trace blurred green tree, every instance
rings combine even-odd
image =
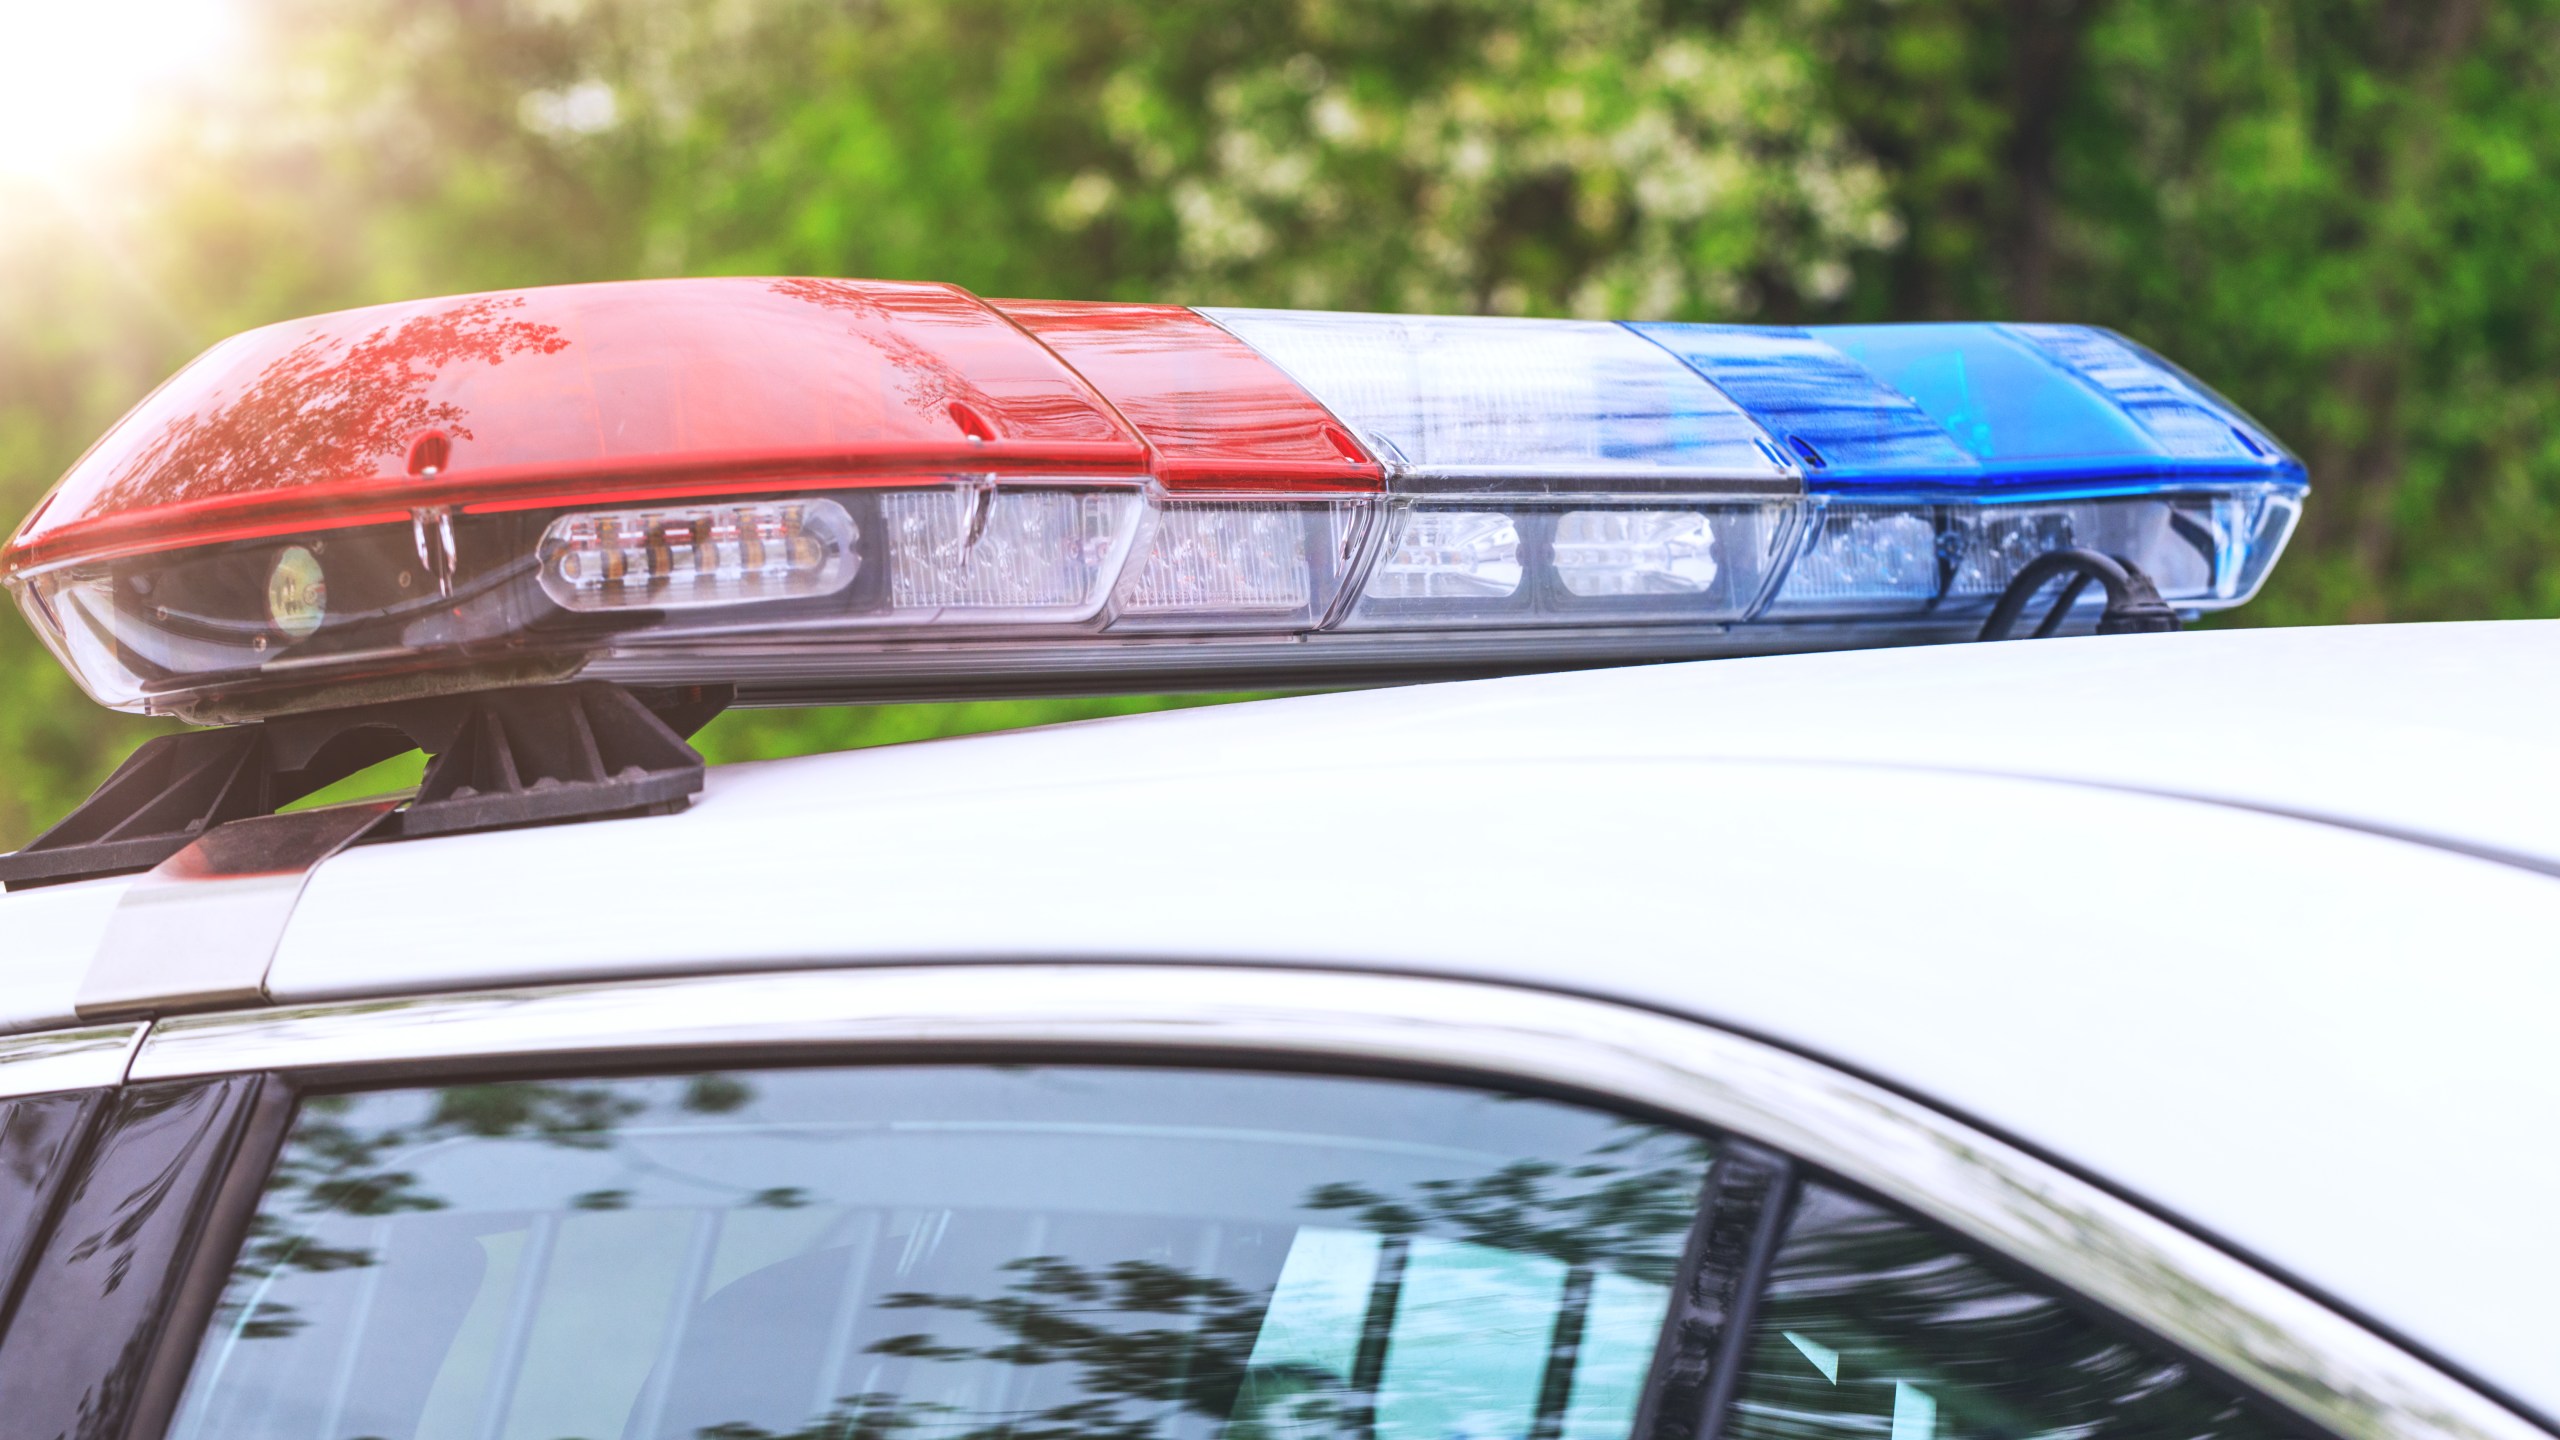
[[[2540,615],[2560,610],[2560,332],[2549,323],[2560,267],[2560,174],[2538,157],[2560,114],[2560,0],[1193,0],[246,0],[250,55],[157,127],[146,147],[75,193],[0,182],[0,511],[19,514],[111,419],[194,351],[234,330],[306,312],[441,292],[674,273],[804,273],[947,279],[988,294],[1748,320],[2055,318],[2114,324],[2192,365],[2303,451],[2318,489],[2294,553],[2244,620],[2290,622]],[[66,808],[151,727],[88,707],[16,623],[0,623],[0,845],[17,843]],[[704,741],[722,759],[1122,710],[1138,701],[733,715]]]

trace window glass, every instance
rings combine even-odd
[[[21,1264],[25,1261],[62,1179],[64,1164],[87,1122],[97,1092],[77,1092],[0,1101],[0,1302],[5,1300]]]
[[[1728,1440],[2268,1440],[2297,1433],[2189,1364],[2091,1320],[2053,1295],[1997,1273],[1933,1229],[1825,1187],[1808,1184],[1801,1190],[1754,1325],[1747,1367],[1725,1434]]]
[[[1431,1084],[1132,1068],[931,1066],[480,1085],[307,1099],[199,1355],[173,1433],[184,1440],[1558,1440],[1625,1440],[1708,1163],[1698,1138],[1572,1106]]]

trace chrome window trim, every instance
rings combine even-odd
[[[1662,1013],[1580,997],[1474,981],[1217,965],[1004,963],[793,971],[348,1002],[167,1019],[156,1023],[132,1059],[133,1081],[272,1070],[425,1079],[440,1073],[487,1073],[495,1060],[623,1062],[652,1053],[696,1056],[773,1047],[1286,1057],[1457,1072],[1614,1099],[1761,1141],[1905,1205],[2162,1336],[2346,1440],[2551,1440],[2551,1432],[2368,1329],[2150,1212],[1914,1100],[1770,1044]]]
[[[146,1027],[138,1022],[16,1035],[0,1035],[0,1099],[84,1089],[111,1087],[121,1083]]]

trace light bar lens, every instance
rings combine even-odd
[[[1402,513],[1387,553],[1379,559],[1363,594],[1373,600],[1504,599],[1517,593],[1523,576],[1520,529],[1514,515],[1498,511],[1414,509]]]
[[[1986,612],[2029,562],[2056,549],[2085,548],[2135,563],[2172,604],[2199,609],[2236,605],[2254,593],[2290,531],[2298,510],[2298,494],[2274,487],[2246,487],[2218,494],[2109,497],[2068,503],[1901,505],[1832,500],[1818,506],[1807,528],[1806,540],[1768,614],[1774,617],[1976,614]]]
[[[576,513],[559,517],[546,529],[537,552],[542,589],[555,603],[574,611],[731,605],[833,594],[850,583],[859,565],[857,526],[840,503],[819,498],[746,504]]]
[[[1731,621],[1752,613],[1792,540],[1793,502],[1700,502],[1690,505],[1516,503],[1501,506],[1407,504],[1390,515],[1388,534],[1346,623],[1351,628],[1458,627]]]
[[[281,551],[269,575],[267,608],[270,621],[287,639],[297,640],[309,637],[325,622],[327,611],[327,586],[325,573],[314,551],[295,544]]]
[[[1156,617],[1206,613],[1244,616],[1305,615],[1314,603],[1318,568],[1309,556],[1308,520],[1331,520],[1331,507],[1177,504],[1157,509],[1114,597],[1114,610],[1122,616]]]
[[[120,641],[143,628],[118,605],[116,579],[103,569],[65,567],[36,577],[26,590],[24,608],[37,633],[97,702],[114,709],[142,709],[150,695],[146,678]]]
[[[1133,494],[1052,490],[1006,491],[990,487],[959,486],[927,491],[890,492],[881,499],[889,547],[890,607],[911,617],[969,621],[1082,617],[1098,611],[1136,517],[1137,501]]]
[[[222,697],[202,676],[237,685],[327,684],[433,653],[504,656],[508,675],[581,673],[642,683],[772,680],[796,695],[864,694],[892,666],[917,667],[901,694],[1008,693],[1027,674],[1076,689],[1137,674],[1165,686],[1214,663],[1224,684],[1343,683],[1371,672],[1410,679],[1420,666],[1503,669],[1594,657],[1649,658],[1966,636],[2031,559],[2073,545],[2133,561],[2182,610],[2226,609],[2253,594],[2292,527],[2300,492],[2283,486],[1997,504],[1844,498],[1404,497],[1296,501],[1151,499],[1132,487],[960,483],[541,516],[458,516],[451,590],[419,562],[415,526],[398,524],[51,570],[31,578],[29,615],[98,698],[128,708],[162,708],[169,693]],[[810,674],[843,677],[844,692],[802,685]],[[958,637],[917,647],[926,632]]]
[[[1796,473],[1764,432],[1732,400],[1666,351],[1619,324],[1591,322],[1213,309],[1204,311],[1289,374],[1378,451],[1395,481],[1476,482],[1468,488],[1533,492],[1592,487],[1558,483],[1604,476],[1617,488],[1704,478],[1758,488],[1793,488]]]
[[[1933,511],[1888,509],[1843,504],[1825,507],[1816,521],[1811,543],[1790,570],[1778,606],[1816,613],[1855,613],[1872,607],[1925,603],[1935,597],[1938,584],[1937,534]]]
[[[1563,588],[1577,597],[1705,594],[1719,575],[1714,531],[1707,514],[1689,511],[1572,511],[1559,518],[1554,545],[1554,565]]]
[[[2164,453],[2184,459],[2256,462],[2267,460],[2276,448],[2271,439],[2251,433],[2235,414],[2229,413],[2173,371],[2104,332],[2073,325],[2012,325],[2005,328],[2107,394],[2162,446]]]

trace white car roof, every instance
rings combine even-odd
[[[2184,634],[1717,662],[1315,697],[718,769],[684,815],[360,846],[315,873],[268,976],[278,1002],[779,965],[1019,957],[1306,963],[1467,975],[1614,997],[1763,1034],[1928,1098],[2166,1209],[2377,1319],[2550,1414],[2560,1411],[2544,1297],[2559,1289],[2560,1069],[2547,1061],[2560,987],[2550,936],[2560,928],[2560,623]],[[80,974],[125,883],[106,879],[0,899],[0,1025],[64,1025]]]

